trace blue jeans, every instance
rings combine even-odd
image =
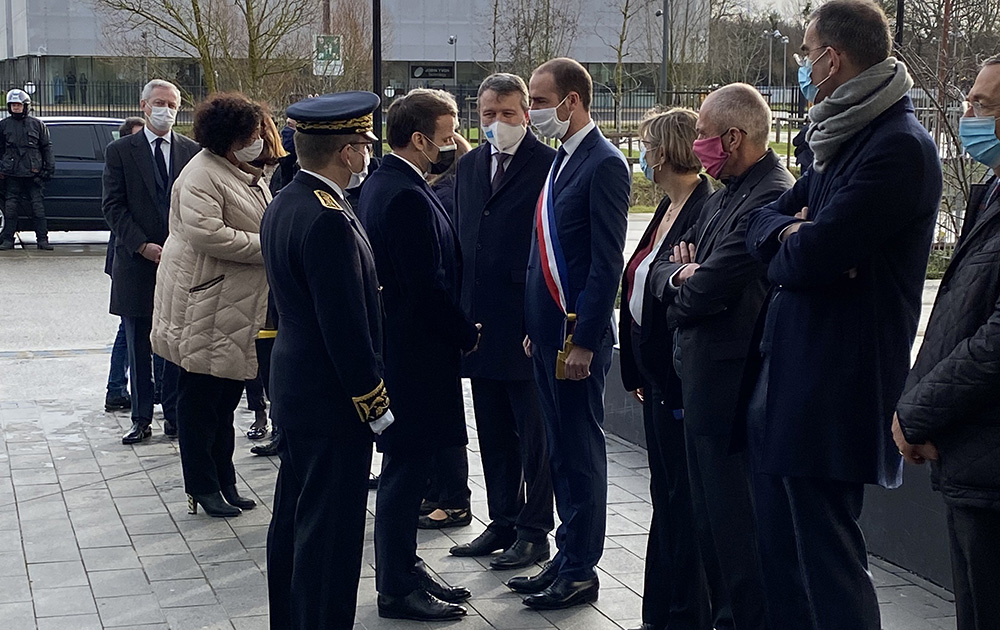
[[[120,322],[112,348],[110,360],[110,367],[107,385],[107,399],[124,397],[128,392],[128,350],[124,322]]]

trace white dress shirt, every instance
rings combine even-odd
[[[161,145],[161,152],[164,158],[168,175],[171,174],[171,151],[170,149],[172,137],[172,132],[169,132],[163,136],[159,136],[152,132],[147,125],[143,127],[143,131],[150,146],[151,151],[156,151],[156,145],[155,143],[158,138],[162,138],[163,142]],[[155,164],[155,154],[154,156],[154,166]]]
[[[575,133],[561,145],[567,156],[561,163],[559,170],[556,174],[556,181],[571,157],[575,151],[580,145],[584,139],[596,126],[592,118],[585,126]]]
[[[509,168],[510,161],[519,148],[527,134],[514,145],[506,150],[501,152],[495,146],[491,144],[491,155],[490,178],[490,182],[495,177],[499,160],[496,156],[498,153],[502,153],[507,157],[499,158],[504,160],[504,166],[505,172],[508,166]]]

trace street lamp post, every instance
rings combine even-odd
[[[372,91],[377,94],[382,90],[382,54],[381,19],[381,0],[372,0],[372,30],[373,74],[373,86]],[[382,121],[382,105],[374,109],[373,125],[380,140],[374,143],[374,154],[377,158],[382,156],[382,145],[381,138],[383,134]]]
[[[772,72],[773,50],[773,44],[774,40],[783,37],[779,30],[776,29],[772,31],[766,30],[763,32],[761,37],[767,39],[769,46],[767,84],[769,88],[772,84]]]
[[[457,67],[457,42],[458,38],[454,35],[450,35],[448,40],[448,44],[454,47],[453,54],[454,52],[453,63],[453,78],[455,86],[457,91],[458,84]]]
[[[787,36],[782,36],[781,40],[783,47],[783,64],[782,87],[782,95],[783,97],[787,96],[787,47],[790,41]],[[789,112],[791,108],[791,100],[789,100]]]
[[[663,0],[663,9],[655,12],[655,17],[662,17],[663,21],[663,27],[661,73],[661,81],[662,98],[666,106],[667,95],[670,93],[670,64],[671,60],[670,55],[671,42],[670,15],[670,7],[669,0]]]

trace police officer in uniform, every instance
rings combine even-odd
[[[268,207],[261,226],[262,251],[279,323],[272,355],[272,413],[281,426],[282,436],[278,449],[281,460],[267,545],[270,621],[272,630],[353,629],[362,555],[373,433],[380,433],[393,421],[383,377],[381,291],[368,238],[343,194],[352,174],[361,171],[373,141],[372,112],[380,103],[378,96],[367,92],[348,92],[307,99],[288,108],[288,115],[299,122],[294,138],[301,169]]]

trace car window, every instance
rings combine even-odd
[[[93,127],[89,125],[50,125],[49,130],[55,160],[95,161],[99,159],[96,150],[96,136]]]

